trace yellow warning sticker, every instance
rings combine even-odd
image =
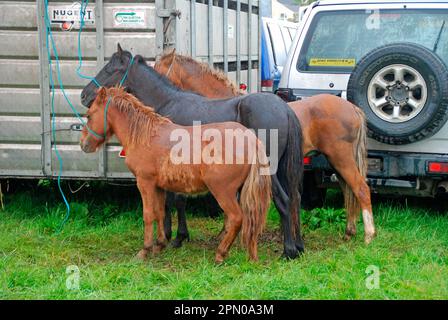
[[[309,64],[309,66],[321,66],[342,67],[354,67],[356,63],[356,59],[337,59],[317,58],[311,58]]]

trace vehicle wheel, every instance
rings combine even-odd
[[[320,188],[317,186],[316,177],[314,172],[305,172],[303,182],[304,187],[301,196],[301,205],[302,209],[309,210],[316,208],[320,208],[324,206],[326,197],[326,188]]]
[[[347,89],[347,99],[364,110],[367,118],[369,136],[381,142],[395,145],[415,142],[435,134],[446,122],[448,118],[448,70],[442,59],[425,47],[410,43],[398,43],[382,46],[372,51],[362,58],[352,72]]]

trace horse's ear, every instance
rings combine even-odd
[[[134,63],[146,63],[144,59],[141,55],[135,55],[134,58]]]
[[[117,51],[120,57],[121,55],[122,57],[123,49],[121,47],[120,43],[117,43]]]
[[[176,48],[172,48],[167,54],[166,56],[170,58],[171,62],[173,60],[176,54]]]
[[[106,88],[104,87],[100,87],[97,92],[97,94],[102,102],[102,99],[103,101],[106,95]]]

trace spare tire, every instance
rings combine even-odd
[[[441,58],[425,47],[411,43],[398,43],[382,46],[372,51],[362,58],[354,69],[350,77],[347,92],[347,99],[354,104],[362,108],[366,115],[368,124],[368,136],[381,142],[395,145],[415,142],[431,136],[441,129],[448,119],[448,70]]]

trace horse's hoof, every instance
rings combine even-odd
[[[156,255],[160,253],[165,247],[165,246],[160,245],[156,245],[154,246],[152,251],[154,255]]]
[[[171,244],[173,248],[178,248],[182,247],[182,240],[181,240],[177,238],[175,238],[172,243],[173,244]]]
[[[303,242],[302,244],[296,244],[296,249],[298,250],[298,254],[300,255],[304,253],[305,249]]]
[[[228,250],[227,252],[218,248],[215,255],[215,263],[218,264],[222,264],[227,256],[228,254]]]
[[[365,244],[368,245],[371,243],[374,238],[375,238],[376,234],[374,233],[375,234],[365,235],[364,240]]]
[[[184,240],[190,241],[190,239],[189,234],[185,235],[180,234],[173,240],[172,245],[172,247],[177,248],[183,247],[182,246]]]
[[[165,248],[167,244],[166,240],[164,241],[158,241],[153,245],[152,249],[153,255],[157,255],[158,254]]]
[[[346,233],[343,238],[345,241],[350,241],[353,237],[353,235],[352,234],[348,234]]]
[[[348,241],[352,239],[356,234],[356,226],[352,226],[350,225],[348,226],[347,226],[345,231],[344,240]]]
[[[295,246],[294,249],[285,249],[283,253],[282,257],[287,259],[290,260],[297,258],[299,256],[299,252]]]
[[[251,256],[250,255],[249,260],[253,262],[258,262],[259,260],[258,255],[253,255],[255,256]]]
[[[224,257],[220,255],[216,255],[215,260],[215,264],[219,265],[223,264],[224,260]]]
[[[135,257],[138,260],[143,261],[147,258],[148,250],[144,249],[141,249]]]

